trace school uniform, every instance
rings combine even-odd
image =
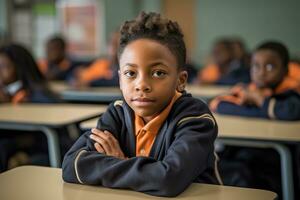
[[[72,74],[73,70],[78,66],[81,64],[80,63],[74,61],[69,58],[66,58],[61,61],[61,62],[57,64],[51,63],[46,60],[41,60],[38,62],[38,66],[41,72],[45,75],[50,73],[53,77],[51,77],[51,79],[56,80],[68,80]]]
[[[173,101],[173,105],[166,108],[161,112],[157,118],[163,118],[152,123],[152,127],[146,127],[151,121],[144,126],[140,120],[135,114],[125,101],[117,101],[109,105],[107,110],[98,121],[97,129],[110,131],[118,141],[123,152],[128,159],[121,159],[99,153],[94,149],[94,141],[89,138],[91,132],[89,131],[80,137],[65,156],[62,164],[63,178],[66,182],[77,183],[92,185],[100,185],[112,188],[125,188],[158,196],[175,196],[179,194],[193,182],[212,183],[218,183],[217,178],[216,160],[214,152],[214,141],[217,136],[218,129],[216,122],[205,103],[184,92],[178,99]],[[148,134],[147,139],[138,134]],[[165,109],[169,109],[166,115]],[[167,116],[164,118],[162,113]]]
[[[249,67],[245,64],[242,62],[236,60],[236,61],[231,62],[228,70],[229,71],[224,74],[222,74],[220,70],[218,65],[212,64],[209,65],[205,67],[199,72],[198,79],[203,83],[221,85],[233,85],[239,83],[249,83],[250,81],[250,74]]]
[[[113,62],[105,58],[100,58],[95,61],[88,67],[81,72],[78,76],[79,82],[83,83],[87,83],[89,85],[93,87],[100,86],[118,86],[119,84],[118,68],[119,68],[117,63],[113,63]]]
[[[241,105],[239,97],[232,95],[225,95],[217,97],[210,102],[210,108],[215,112],[223,114],[236,115],[252,117],[256,117],[273,119],[284,120],[300,120],[300,85],[298,81],[288,76],[272,91],[271,95],[266,92],[264,101],[262,107],[258,107],[253,105]],[[254,83],[247,86],[250,91],[257,89]]]

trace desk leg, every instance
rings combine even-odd
[[[53,130],[47,127],[42,127],[41,129],[46,136],[47,137],[48,147],[49,156],[50,166],[55,167],[60,167],[61,163],[60,158],[60,151],[58,137],[56,131]]]
[[[45,134],[47,138],[49,155],[50,166],[55,167],[60,167],[61,164],[60,159],[60,154],[59,143],[57,133],[56,131],[52,129],[45,126],[26,125],[18,124],[13,125],[4,123],[0,123],[1,130],[2,129],[14,130],[29,131],[41,131]]]
[[[257,148],[272,148],[276,150],[279,154],[280,155],[281,169],[282,185],[282,189],[283,199],[286,200],[293,200],[294,198],[294,189],[292,161],[292,157],[290,152],[288,148],[285,146],[279,143],[273,142],[260,141],[246,140],[233,139],[229,139],[221,138],[223,139],[218,139],[221,143],[234,146],[254,147]]]

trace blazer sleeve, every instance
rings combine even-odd
[[[216,112],[218,113],[225,114],[245,116],[252,117],[260,117],[273,119],[286,120],[300,120],[300,95],[295,92],[291,91],[284,94],[270,97],[266,98],[263,103],[262,107],[248,106],[242,106],[231,103],[230,102],[222,101],[218,104]]]
[[[265,113],[267,113],[268,117],[272,119],[287,120],[291,121],[292,120],[300,120],[300,95],[297,93],[292,91],[290,92],[289,92],[284,95],[279,95],[281,96],[267,98],[264,102],[262,109],[263,109]]]
[[[233,103],[224,101],[221,101],[217,106],[216,111],[217,113],[231,115],[235,115],[251,117],[259,117],[268,118],[268,116],[265,107],[266,109],[266,105],[264,105],[264,110],[260,108],[253,106],[245,106],[237,105]]]
[[[175,132],[173,141],[166,153],[164,159],[160,161],[150,157],[134,157],[123,160],[96,152],[88,148],[85,141],[88,137],[88,133],[82,136],[69,151],[65,157],[63,165],[63,179],[68,182],[79,183],[93,185],[100,185],[112,188],[125,188],[157,196],[166,196],[171,197],[177,195],[190,185],[194,179],[202,173],[207,168],[209,156],[213,153],[214,143],[217,133],[217,126],[211,115],[208,114],[203,117],[188,117],[178,122]]]

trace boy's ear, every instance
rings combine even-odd
[[[121,91],[122,91],[122,87],[121,78],[121,74],[120,70],[118,70],[119,82],[119,86]]]
[[[183,92],[185,89],[185,88],[187,81],[188,75],[187,71],[180,71],[179,73],[177,86],[176,90],[179,92]]]

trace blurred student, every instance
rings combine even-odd
[[[1,47],[0,48],[0,103],[8,103],[17,104],[26,102],[37,103],[53,103],[60,102],[59,97],[49,89],[43,76],[40,72],[34,58],[28,50],[20,45],[15,44],[11,44]],[[35,148],[42,149],[37,146],[45,146],[45,142],[41,142],[40,138],[35,137],[42,134],[21,133],[14,134],[9,131],[1,130],[0,139],[0,172],[12,167],[22,164],[28,164],[30,159],[28,152]]]
[[[229,95],[224,95],[217,97],[210,102],[210,108],[215,112],[223,114],[227,114],[251,117],[257,117],[281,120],[300,120],[300,85],[298,81],[289,75],[289,54],[287,48],[281,43],[273,41],[269,41],[264,43],[257,47],[252,56],[251,65],[251,78],[252,82],[248,85],[238,85],[234,87]],[[277,153],[272,150],[265,149],[263,153],[260,149],[247,148],[227,147],[220,156],[221,158],[220,167],[225,184],[237,185],[247,187],[252,187],[271,190],[281,195],[280,183],[280,169],[279,165],[280,159]],[[260,167],[265,166],[266,171]],[[299,169],[299,161],[297,166],[296,169]]]
[[[249,71],[250,65],[250,56],[247,51],[245,45],[245,43],[241,40],[243,39],[237,38],[233,38],[232,40],[231,38],[231,43],[233,54],[233,60],[231,65],[233,65],[233,68],[245,68],[247,71],[249,75],[250,73],[250,69]]]
[[[130,189],[158,196],[175,196],[182,192],[193,182],[218,183],[218,176],[214,151],[214,141],[217,135],[217,125],[206,104],[188,94],[184,90],[188,74],[183,69],[186,59],[186,50],[182,33],[177,23],[161,17],[158,13],[142,13],[133,20],[125,22],[121,29],[121,35],[119,52],[120,70],[120,87],[125,100],[111,103],[108,109],[101,117],[96,128],[89,131],[79,138],[65,156],[62,167],[64,180],[68,182],[92,185],[101,185],[106,187]]]
[[[119,40],[120,36],[118,32],[114,32],[111,36],[108,45],[108,53],[107,57],[102,57],[95,60],[90,66],[86,67],[81,67],[75,70],[72,77],[71,84],[76,87],[87,86],[119,86],[118,70],[119,66],[118,65],[118,60],[117,55]]]
[[[235,46],[233,49],[233,44],[231,40],[227,39],[221,39],[216,42],[213,47],[212,54],[212,62],[199,71],[198,78],[199,82],[203,84],[233,85],[241,82],[243,83],[247,83],[250,81],[249,68],[245,65],[247,64],[236,60],[235,55],[238,53]]]
[[[48,88],[47,83],[43,76],[40,72],[36,63],[33,57],[29,51],[25,48],[19,45],[15,44],[9,44],[11,45],[4,46],[0,48],[0,102],[10,102],[16,104],[22,102],[32,102],[47,103],[60,101],[57,95],[56,95]]]
[[[40,70],[45,77],[49,80],[66,80],[71,76],[72,72],[78,65],[78,63],[77,63],[70,58],[67,54],[66,47],[66,42],[63,37],[58,36],[54,36],[47,41],[46,46],[46,59],[43,59],[39,61],[38,65]]]
[[[210,103],[210,107],[213,111],[224,114],[231,114],[245,116],[266,118],[284,120],[300,120],[300,83],[289,75],[288,69],[289,59],[289,54],[287,49],[282,43],[270,41],[262,44],[255,50],[252,57],[251,76],[252,83],[248,85],[238,85],[232,89],[230,94],[217,97]]]

